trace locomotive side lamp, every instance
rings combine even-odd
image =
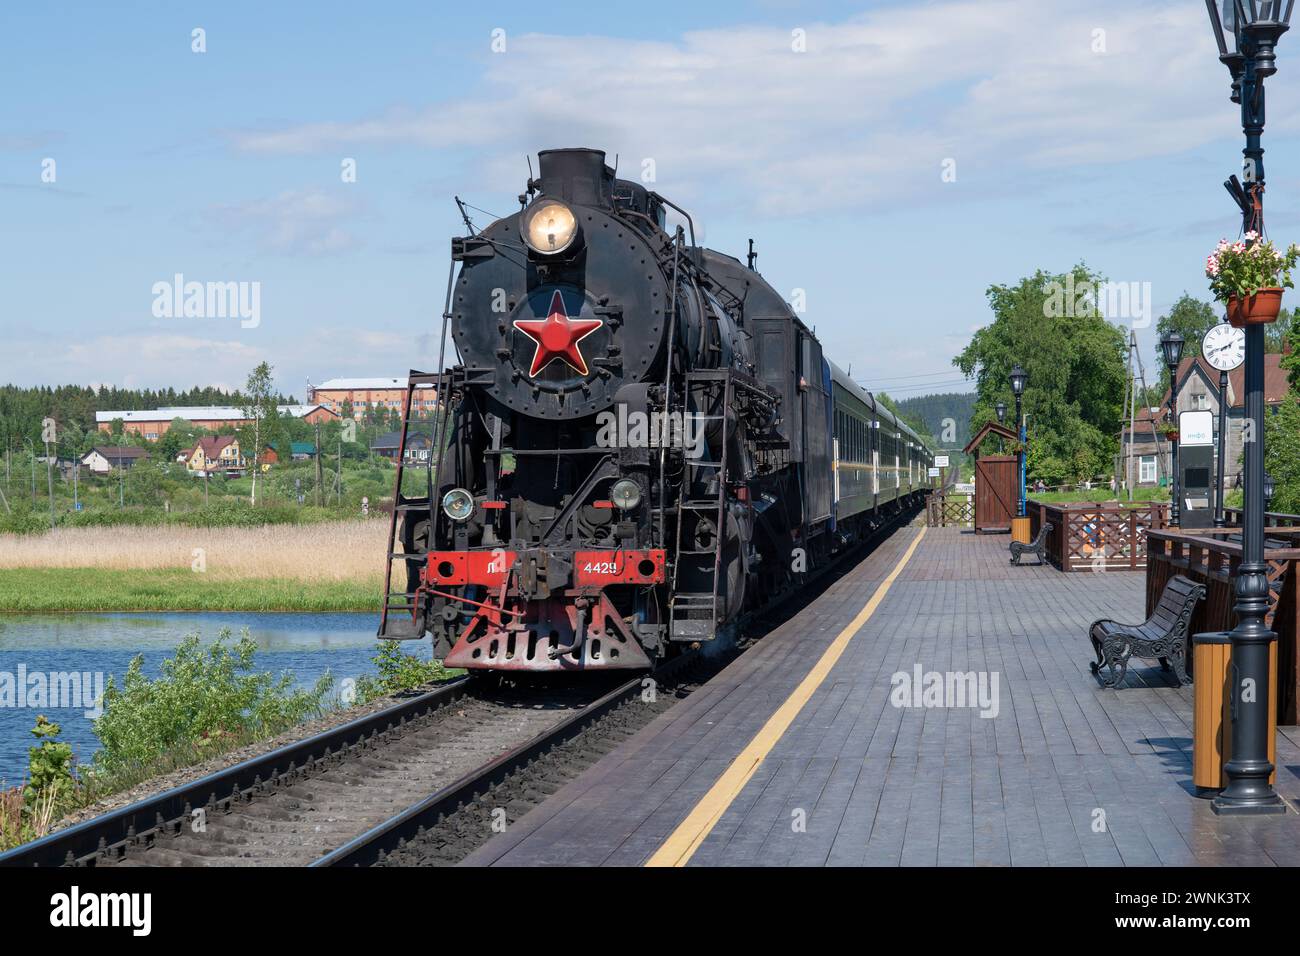
[[[615,506],[622,511],[628,511],[637,507],[641,500],[641,493],[640,486],[631,479],[623,478],[615,482],[611,488],[610,497]]]
[[[574,244],[579,232],[577,217],[565,203],[555,199],[543,198],[534,202],[522,213],[520,224],[522,238],[531,250],[542,255],[554,255],[566,251]]]
[[[454,488],[445,494],[442,500],[442,509],[449,519],[458,522],[464,522],[472,515],[474,507],[474,499],[470,492],[462,488]]]

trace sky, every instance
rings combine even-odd
[[[828,355],[867,387],[899,397],[970,388],[951,361],[989,316],[986,288],[1082,261],[1114,280],[1151,289],[1151,326],[1137,329],[1150,381],[1156,318],[1185,291],[1207,299],[1203,259],[1220,236],[1237,234],[1240,216],[1220,183],[1240,168],[1241,127],[1201,0],[1135,4],[1113,0],[939,0],[922,2],[576,3],[127,3],[0,4],[0,383],[238,388],[259,361],[272,364],[278,388],[304,398],[307,381],[434,370],[451,238],[465,233],[453,196],[472,204],[476,227],[513,210],[538,149],[587,145],[691,212],[703,243],[740,257],[753,237],[761,273],[789,299],[801,298]],[[1300,40],[1284,35],[1269,93],[1266,215],[1274,237],[1288,243],[1300,218],[1300,82]],[[185,282],[234,283],[258,299],[243,316],[166,314],[177,275]]]

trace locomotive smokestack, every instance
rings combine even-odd
[[[583,148],[543,150],[538,153],[541,191],[545,195],[571,203],[612,208],[613,171],[605,165],[605,151]]]

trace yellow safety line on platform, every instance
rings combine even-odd
[[[653,867],[684,866],[752,777],[774,745],[778,742],[837,662],[859,629],[868,621],[916,550],[927,529],[923,526],[891,573],[883,580],[867,603],[836,637],[807,675],[773,714],[684,820],[644,865]]]

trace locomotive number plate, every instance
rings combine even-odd
[[[666,582],[665,553],[663,549],[608,551],[577,551],[574,556],[574,577],[576,585],[611,584],[645,584],[662,583]]]

